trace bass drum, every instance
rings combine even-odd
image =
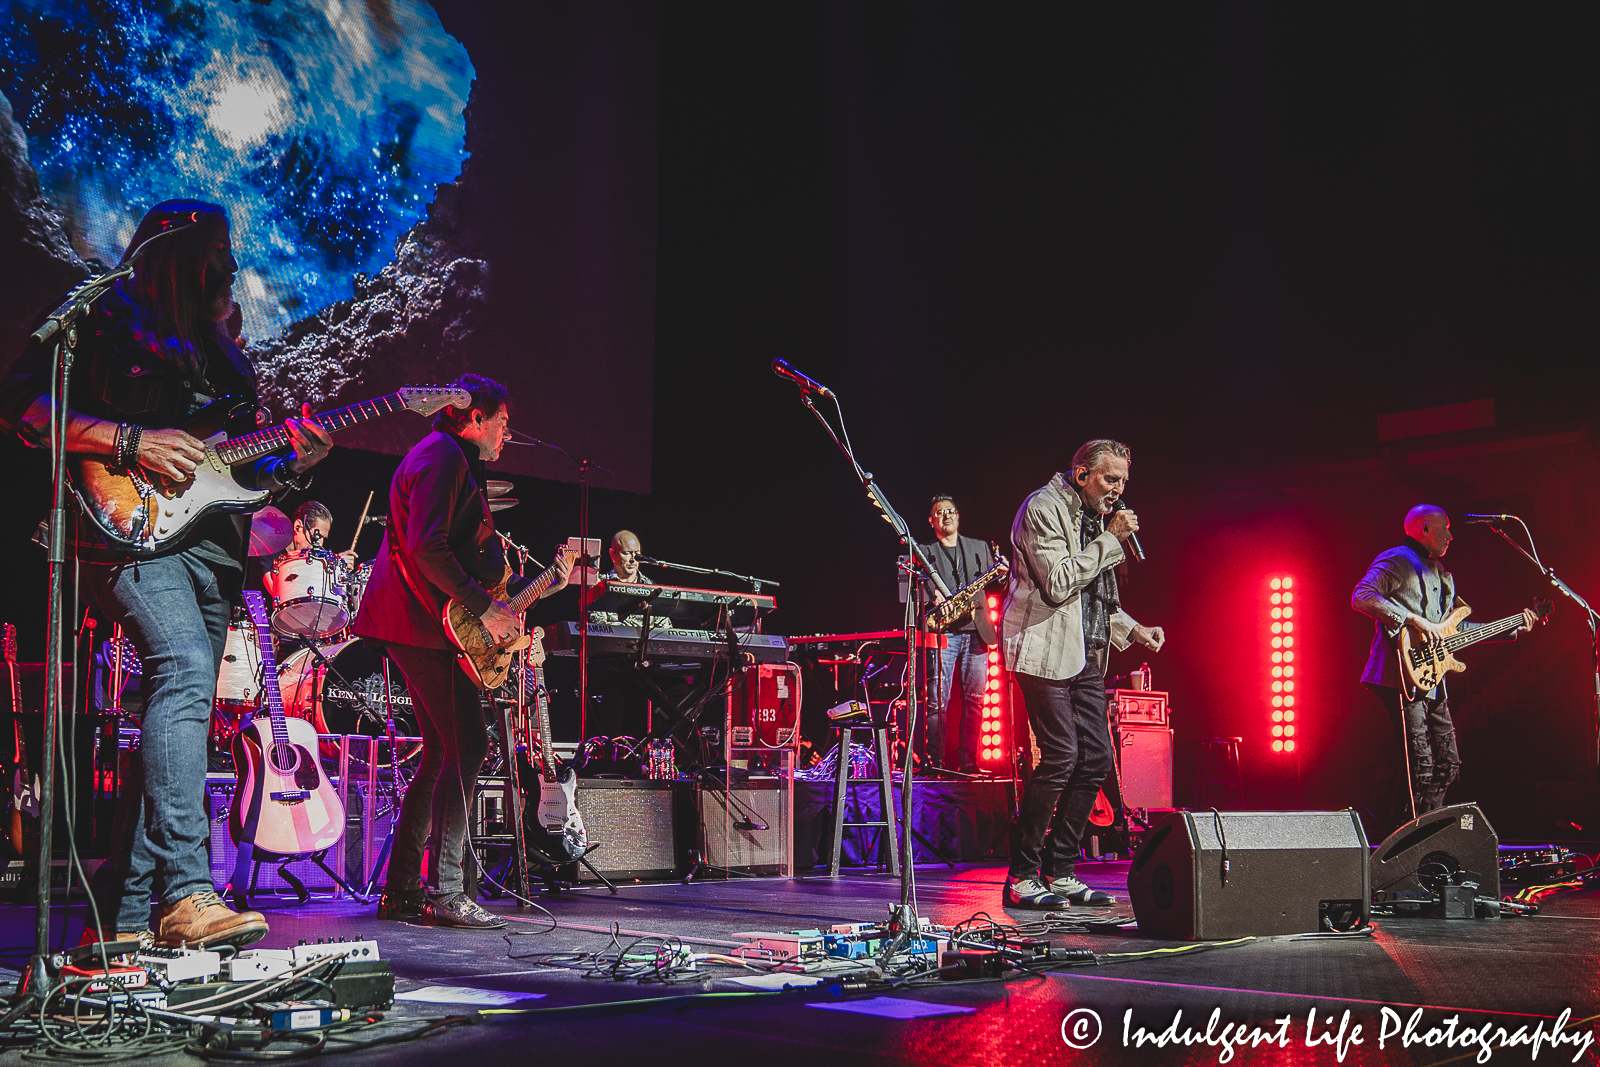
[[[279,669],[280,692],[286,713],[307,717],[322,734],[356,734],[374,737],[386,736],[386,709],[382,670],[384,655],[357,639],[351,639],[321,648],[322,655],[332,664],[332,671],[312,658],[310,649],[297,650]],[[415,713],[400,670],[391,664],[390,677],[396,732],[399,737],[418,737]],[[400,746],[399,757],[404,764],[421,752],[420,742],[410,742]],[[391,760],[386,746],[379,746],[378,766],[388,766]],[[360,746],[351,746],[352,762],[366,762]],[[337,747],[324,742],[324,758],[337,758]]]

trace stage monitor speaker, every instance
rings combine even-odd
[[[1355,928],[1366,924],[1371,911],[1367,842],[1359,819],[1349,810],[1336,812],[1174,812],[1152,825],[1129,870],[1129,891],[1141,933],[1191,940],[1214,940]]]
[[[576,800],[589,840],[599,845],[589,856],[590,863],[614,880],[675,877],[687,870],[687,850],[693,837],[692,783],[644,780],[579,779]],[[527,811],[530,818],[537,816],[538,796],[536,783],[532,788]],[[594,880],[588,870],[578,865],[578,878],[583,881]]]
[[[1124,723],[1120,730],[1120,774],[1124,806],[1129,808],[1158,809],[1173,807],[1173,732],[1170,728],[1131,725]]]
[[[1376,899],[1383,900],[1399,892],[1425,889],[1417,876],[1418,870],[1436,863],[1451,875],[1461,871],[1472,872],[1479,885],[1478,896],[1498,898],[1501,893],[1497,834],[1477,806],[1469,803],[1442,808],[1425,814],[1399,828],[1381,843],[1370,858],[1370,880]]]

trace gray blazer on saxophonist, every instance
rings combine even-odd
[[[1083,630],[1081,593],[1097,575],[1125,559],[1122,543],[1109,531],[1080,546],[1080,518],[1083,506],[1078,493],[1060,472],[1048,484],[1025,499],[1014,520],[1011,533],[1014,555],[1002,622],[1001,644],[1008,670],[1055,680],[1071,678],[1084,670],[1087,660]],[[1130,646],[1129,632],[1139,623],[1121,609],[1110,618],[1110,643],[1120,651]]]

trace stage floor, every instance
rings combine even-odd
[[[1343,1013],[1362,1031],[1341,1062],[1419,1063],[1468,1062],[1478,1047],[1400,1047],[1396,1034],[1377,1047],[1390,1008],[1401,1025],[1421,1008],[1414,1034],[1484,1026],[1550,1030],[1555,1018],[1571,1007],[1570,1035],[1600,1034],[1596,964],[1600,927],[1600,893],[1559,893],[1538,917],[1483,920],[1378,919],[1376,936],[1338,939],[1275,938],[1184,954],[1144,956],[1088,968],[1046,964],[1047,974],[1004,982],[926,987],[889,993],[898,1000],[962,1008],[958,1014],[903,1020],[815,1007],[849,1002],[828,989],[624,1006],[614,1003],[711,992],[744,993],[730,967],[710,967],[708,980],[670,986],[601,980],[513,955],[603,950],[618,925],[622,944],[641,934],[681,938],[699,952],[730,947],[735,931],[775,931],[881,918],[900,892],[897,878],[856,872],[845,876],[626,886],[614,897],[597,887],[541,899],[560,926],[530,910],[489,903],[513,920],[508,931],[466,932],[376,921],[373,907],[319,899],[300,909],[264,904],[274,929],[262,947],[287,947],[303,939],[373,936],[395,968],[398,989],[453,985],[527,994],[514,1008],[544,1009],[607,1004],[584,1011],[484,1016],[480,1023],[416,1041],[337,1057],[349,1063],[533,1063],[836,1064],[849,1063],[994,1064],[1083,1062],[1218,1063],[1223,1050],[1206,1045],[1124,1048],[1124,1012],[1132,1011],[1130,1034],[1166,1031],[1177,1013],[1202,1036],[1213,1009],[1221,1010],[1213,1035],[1240,1022],[1277,1036],[1280,1019],[1288,1016],[1287,1045],[1240,1050],[1233,1062],[1341,1063],[1333,1044],[1307,1045],[1307,1014],[1316,1011],[1313,1039],[1337,1033]],[[940,923],[955,923],[982,911],[1026,923],[1034,914],[1000,909],[1003,866],[926,867],[917,870],[920,911]],[[1120,933],[1054,937],[1051,945],[1122,954],[1183,945]],[[26,958],[33,927],[32,908],[3,906],[5,964],[15,969]],[[1080,867],[1084,879],[1117,895],[1113,914],[1129,914],[1125,862]],[[401,1003],[393,1013],[410,1018],[472,1011],[439,1004]],[[1541,1063],[1572,1063],[1576,1045],[1540,1048]],[[1063,1038],[1063,1021],[1073,1012],[1066,1036],[1085,1042],[1098,1020],[1102,1031],[1092,1048],[1074,1052]],[[1496,1050],[1492,1063],[1529,1063],[1527,1046]],[[68,923],[75,941],[83,908],[74,905]],[[201,1062],[170,1054],[145,1063]],[[0,1054],[0,1063],[22,1062],[19,1050]]]

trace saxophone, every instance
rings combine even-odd
[[[942,633],[962,624],[972,617],[978,600],[988,585],[1009,572],[1009,562],[1000,554],[996,545],[991,542],[991,552],[997,560],[989,569],[926,613],[923,620],[924,628],[930,632]]]

